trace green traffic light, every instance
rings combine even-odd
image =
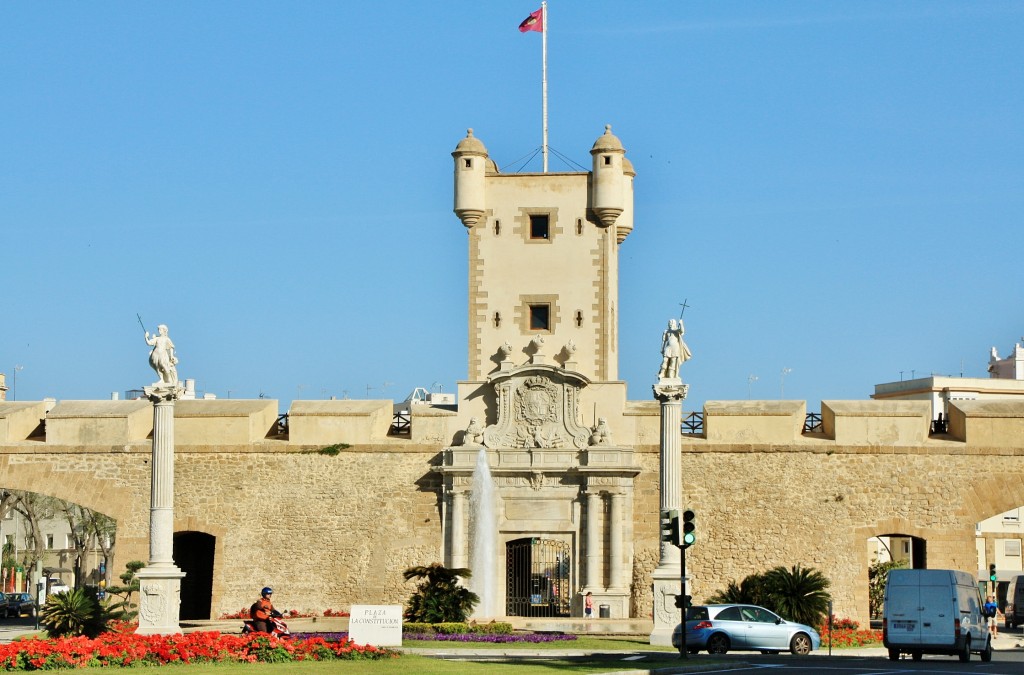
[[[682,515],[682,545],[684,548],[693,545],[696,541],[696,514],[694,510],[690,509],[685,509]]]

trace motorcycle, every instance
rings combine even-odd
[[[280,637],[290,636],[291,634],[285,622],[282,620],[283,614],[276,610],[271,610],[270,617],[266,622],[270,630],[268,634],[257,630],[255,625],[255,621],[251,619],[244,620],[242,630],[242,635],[257,633],[267,634]]]

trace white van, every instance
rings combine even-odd
[[[1024,575],[1016,575],[1010,580],[1006,596],[1006,605],[1004,610],[1005,618],[1005,624],[1007,628],[1014,628],[1015,626],[1024,625]]]
[[[923,569],[893,569],[888,575],[883,616],[883,643],[888,650],[889,660],[899,660],[901,653],[909,653],[915,661],[921,659],[923,654],[959,655],[960,661],[969,661],[972,652],[979,653],[983,661],[990,661],[992,657],[991,638],[977,581],[971,573],[951,570]]]

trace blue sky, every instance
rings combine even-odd
[[[452,151],[471,126],[503,168],[540,146],[540,34],[519,34],[517,26],[540,2],[309,2],[6,2],[0,5],[0,248],[3,273],[0,372],[17,373],[18,400],[103,398],[153,381],[136,312],[151,330],[166,322],[181,356],[180,374],[222,398],[298,398],[403,398],[415,385],[450,391],[467,373],[466,234],[452,211]],[[549,21],[549,123],[551,148],[588,167],[590,145],[610,122],[636,168],[636,228],[621,248],[620,371],[632,399],[647,399],[658,366],[661,330],[686,299],[688,411],[720,399],[803,399],[816,411],[822,400],[867,398],[877,383],[933,373],[984,377],[989,347],[1007,350],[1024,335],[1024,271],[1020,231],[1024,209],[1024,2],[572,2],[552,0]],[[553,157],[551,170],[572,170]]]

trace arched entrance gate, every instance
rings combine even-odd
[[[537,538],[522,538],[506,543],[506,591],[507,605],[506,612],[508,616],[541,617],[569,616],[572,590],[570,544],[561,541]]]

